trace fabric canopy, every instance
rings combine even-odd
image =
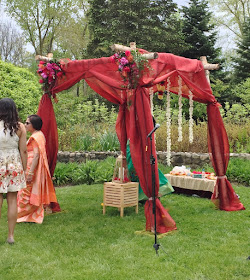
[[[219,111],[219,105],[213,95],[209,84],[206,78],[204,69],[201,61],[192,59],[185,58],[166,53],[159,53],[158,58],[149,61],[152,69],[149,73],[145,73],[140,80],[138,86],[134,89],[127,90],[124,86],[123,81],[118,70],[118,66],[108,57],[96,59],[73,61],[61,61],[61,66],[65,74],[58,80],[51,93],[54,94],[71,87],[82,79],[85,79],[89,86],[96,92],[111,102],[119,105],[119,111],[116,124],[116,130],[121,146],[122,153],[126,154],[126,145],[127,139],[130,139],[130,145],[132,161],[135,167],[142,189],[149,199],[145,205],[146,229],[151,230],[154,226],[154,221],[152,213],[152,184],[150,160],[150,146],[147,136],[153,128],[153,122],[150,108],[149,93],[149,88],[170,78],[170,91],[174,93],[178,93],[179,86],[178,81],[180,75],[182,82],[182,96],[188,98],[190,90],[193,94],[193,100],[207,104],[209,136],[209,149],[215,171],[219,176],[216,186],[216,192],[212,197],[219,201],[219,209],[228,211],[244,209],[231,186],[225,176],[229,155],[228,141],[224,126]],[[176,224],[167,211],[162,205],[157,197],[156,207],[157,232],[162,233],[176,229]],[[158,196],[159,184],[157,159],[155,166],[156,184],[156,196]],[[153,140],[152,152],[156,159],[156,151],[154,142]]]

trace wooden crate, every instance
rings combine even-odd
[[[107,206],[116,207],[120,209],[120,216],[123,217],[124,212],[124,208],[127,207],[136,206],[136,210],[135,208],[136,213],[138,213],[138,188],[139,184],[135,182],[123,183],[110,182],[106,182],[104,183],[103,204],[103,214],[105,214],[105,207]]]

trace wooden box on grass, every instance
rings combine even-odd
[[[104,184],[103,205],[103,214],[105,214],[105,207],[107,206],[116,207],[120,209],[120,216],[123,217],[124,212],[124,208],[127,207],[136,206],[136,213],[138,213],[138,188],[139,184],[136,182],[121,183],[111,182],[105,182]]]

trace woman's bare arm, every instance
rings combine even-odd
[[[26,180],[28,183],[31,182],[34,175],[34,172],[38,164],[40,155],[39,153],[39,149],[38,147],[34,147],[33,149],[34,155],[31,165],[29,172],[28,172]]]
[[[26,171],[27,163],[27,155],[26,136],[26,131],[25,127],[22,123],[18,123],[20,124],[20,127],[18,131],[17,130],[17,134],[19,138],[19,149],[22,163],[24,171],[25,169]]]

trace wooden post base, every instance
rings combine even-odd
[[[107,213],[106,212],[106,206],[117,207],[120,211],[120,216],[123,217],[124,213],[124,208],[127,207],[136,206],[136,210],[135,208],[136,213],[138,213],[138,188],[139,184],[135,182],[123,183],[109,182],[105,182],[104,184],[103,205],[103,214]]]

